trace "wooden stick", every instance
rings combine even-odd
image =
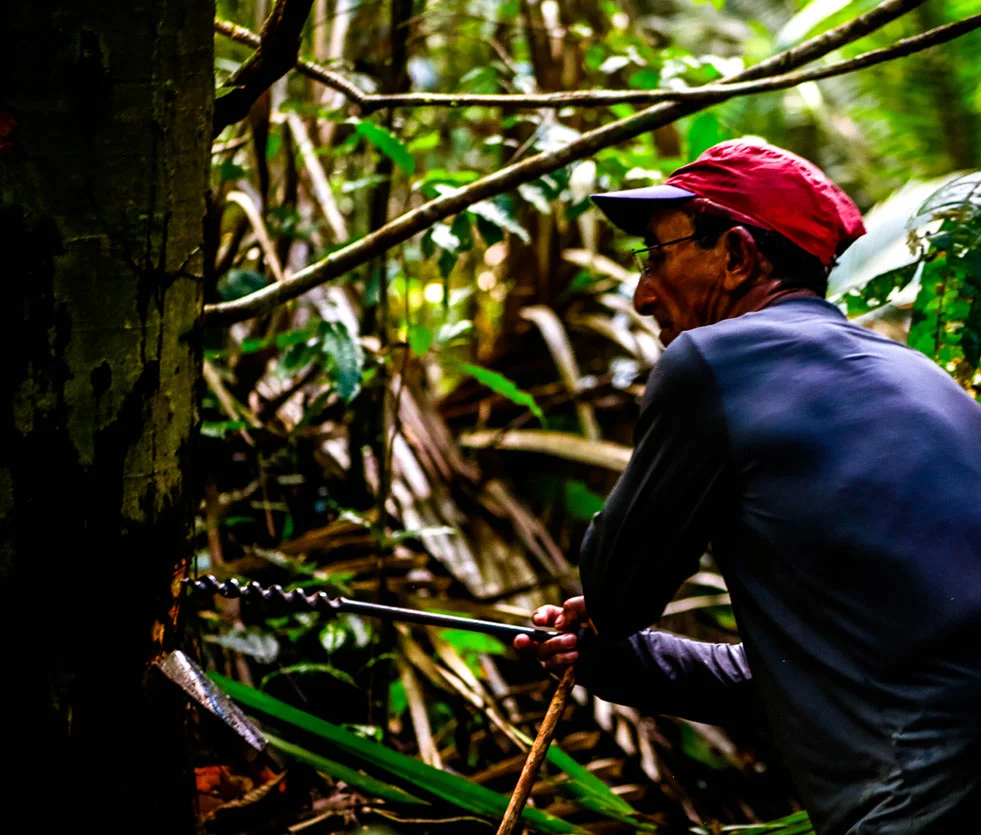
[[[544,719],[523,767],[519,779],[496,835],[511,835],[514,830],[526,803],[552,740],[559,720],[563,712],[568,697],[575,683],[575,667],[571,665],[564,671],[549,705]]]

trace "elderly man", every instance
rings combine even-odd
[[[645,264],[633,299],[638,312],[656,316],[666,349],[652,372],[636,427],[634,456],[584,538],[580,560],[584,596],[536,612],[535,622],[571,631],[541,645],[517,638],[517,649],[534,653],[553,671],[577,661],[579,680],[605,699],[709,723],[764,721],[770,725],[820,835],[950,835],[966,820],[981,822],[981,409],[939,367],[910,349],[851,324],[823,297],[833,259],[865,231],[855,204],[814,165],[777,147],[727,141],[676,172],[664,186],[598,195],[593,200],[617,226],[645,238]],[[656,621],[709,544],[727,583],[743,644],[701,643],[641,628]],[[588,617],[598,634],[572,631]]]

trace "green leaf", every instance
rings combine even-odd
[[[462,212],[455,216],[450,229],[451,233],[458,239],[458,251],[463,252],[471,251],[474,240],[470,219],[466,212]]]
[[[439,146],[441,136],[439,131],[431,131],[417,137],[410,141],[407,147],[408,151],[412,153],[423,151],[431,150]]]
[[[224,438],[229,431],[237,431],[245,428],[245,423],[241,421],[204,421],[201,427],[201,435],[207,437]]]
[[[597,43],[593,43],[587,49],[583,59],[586,67],[590,70],[595,71],[599,69],[606,57],[606,51],[602,45]]]
[[[415,324],[410,324],[408,331],[408,340],[410,349],[415,356],[422,356],[428,352],[433,342],[433,334],[431,329],[425,325]]]
[[[686,136],[689,160],[693,160],[710,147],[732,137],[733,133],[724,127],[715,113],[710,111],[697,114],[690,121]]]
[[[282,145],[282,134],[280,130],[274,130],[269,133],[265,156],[267,161],[273,160],[279,151]]]
[[[456,265],[458,258],[456,251],[442,250],[438,260],[438,266],[440,274],[443,279],[447,279]],[[448,296],[447,288],[444,287],[443,299],[445,308]]]
[[[271,679],[281,675],[293,675],[326,674],[351,686],[357,688],[358,686],[353,677],[345,671],[327,663],[312,663],[306,662],[286,666],[271,672],[262,678],[259,687],[264,690]]]
[[[264,731],[263,735],[269,744],[298,761],[306,764],[331,777],[343,781],[358,790],[372,796],[396,803],[405,803],[421,805],[428,805],[426,801],[420,799],[397,787],[377,779],[330,759],[321,756]]]
[[[485,200],[474,204],[467,208],[468,212],[500,228],[510,232],[525,243],[530,243],[529,233],[507,213],[499,204],[489,200]]]
[[[232,161],[232,158],[225,158],[217,167],[220,179],[224,182],[234,181],[247,176],[248,172],[244,167]]]
[[[503,233],[498,226],[490,222],[479,216],[475,218],[477,228],[485,244],[488,248],[501,241],[503,241],[504,237]]]
[[[497,655],[505,655],[508,649],[497,639],[489,635],[457,629],[444,629],[439,632],[440,636],[453,646],[461,655],[468,653],[483,653]]]
[[[400,679],[396,679],[391,682],[389,689],[389,698],[388,703],[390,716],[397,718],[401,717],[404,713],[408,706],[406,691],[403,683]]]
[[[327,365],[328,375],[337,388],[338,394],[346,403],[350,403],[359,392],[361,388],[364,366],[364,355],[360,343],[352,337],[345,325],[340,322],[324,322],[319,325],[323,350],[329,361]]]
[[[267,278],[257,271],[240,269],[232,269],[218,280],[216,290],[221,301],[230,301],[240,298],[265,287],[268,283]]]
[[[356,125],[356,132],[367,140],[386,156],[390,158],[402,171],[411,176],[415,170],[415,162],[414,158],[408,149],[401,141],[385,128],[363,119]]]
[[[500,21],[511,21],[516,20],[520,12],[520,0],[506,0],[500,7],[498,12]]]
[[[577,519],[588,520],[603,508],[605,502],[603,498],[589,489],[584,482],[577,480],[565,480],[564,485],[565,508],[570,515]]]
[[[425,793],[443,800],[470,813],[497,820],[505,813],[509,798],[454,774],[436,769],[372,741],[363,739],[342,728],[217,673],[209,673],[210,677],[230,696],[244,706],[316,736],[327,745],[340,750],[370,766],[396,778],[410,786],[416,794]],[[536,809],[526,808],[521,816],[528,824],[546,833],[582,833],[576,826]]]
[[[326,652],[329,656],[347,642],[348,634],[341,624],[334,620],[327,623],[320,632],[319,641]]]
[[[546,418],[531,394],[518,388],[513,382],[503,375],[489,369],[468,363],[461,363],[458,367],[462,373],[468,374],[490,389],[517,404],[528,407],[544,427]]]
[[[642,67],[632,74],[628,80],[628,86],[635,89],[650,90],[656,89],[659,85],[660,81],[660,74],[658,70],[650,67]]]

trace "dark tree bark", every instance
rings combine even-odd
[[[4,275],[0,325],[5,382],[0,412],[0,626],[8,672],[3,686],[7,739],[26,742],[6,751],[8,796],[45,831],[94,826],[98,832],[193,832],[195,823],[181,709],[148,674],[151,662],[176,640],[175,582],[190,552],[191,509],[186,487],[195,431],[202,313],[201,257],[213,105],[212,4],[205,0],[160,0],[152,2],[6,2],[0,9],[0,245]]]

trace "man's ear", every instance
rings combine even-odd
[[[725,232],[724,240],[725,254],[725,269],[724,286],[730,292],[734,291],[755,277],[758,270],[761,255],[751,234],[742,225],[731,228]]]

